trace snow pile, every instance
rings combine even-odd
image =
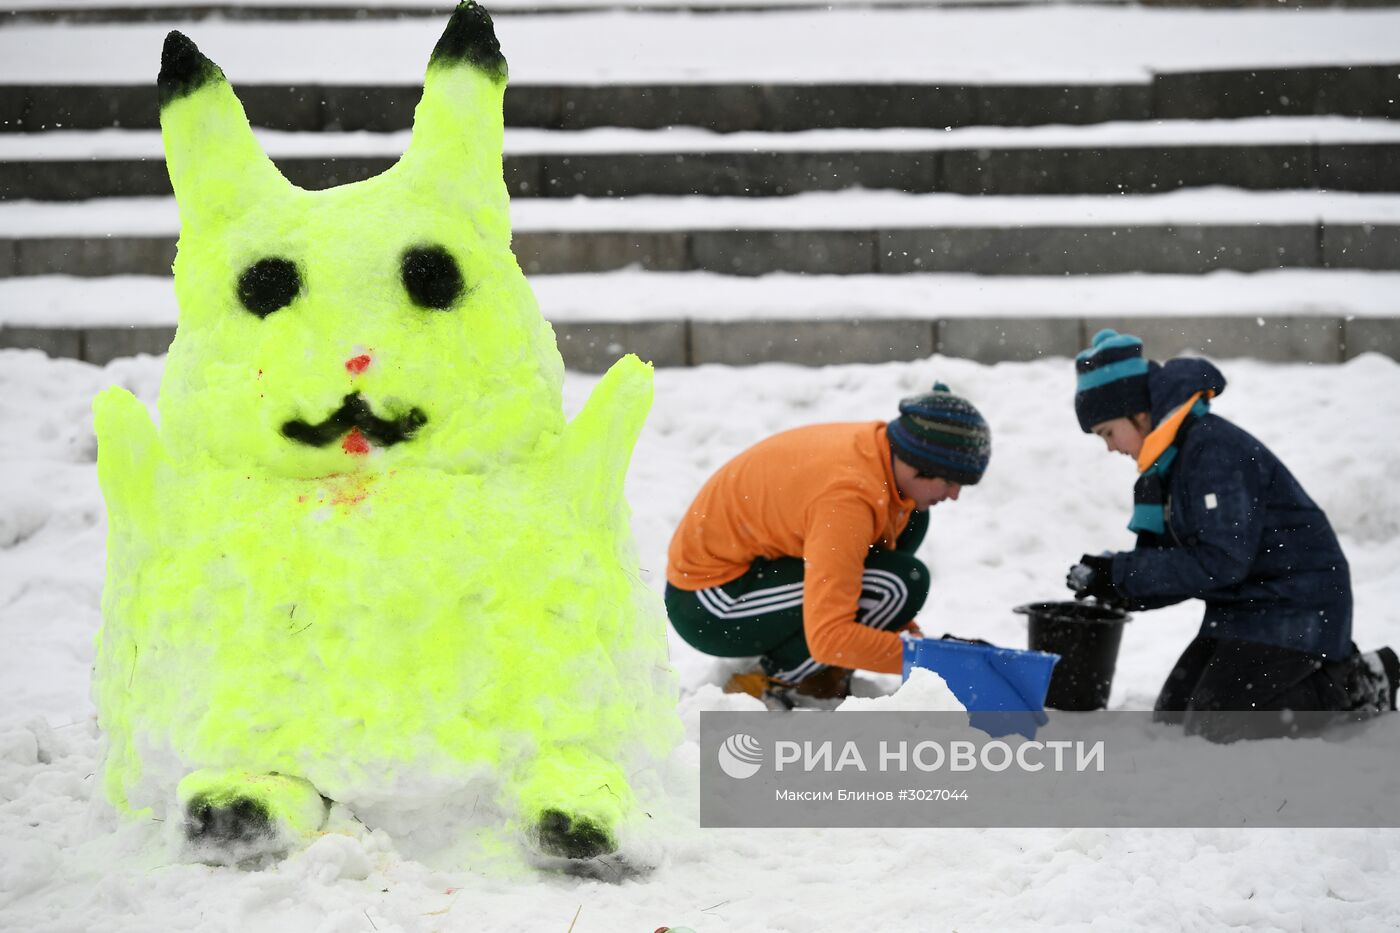
[[[837,707],[837,711],[854,712],[899,711],[930,711],[947,712],[964,711],[965,707],[950,690],[943,678],[933,671],[923,668],[913,668],[909,677],[895,692],[887,696],[873,697],[850,696]]]

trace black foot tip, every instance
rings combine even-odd
[[[186,809],[185,830],[187,838],[193,842],[213,842],[221,845],[244,844],[272,838],[274,834],[273,820],[263,805],[252,799],[242,798],[217,806],[201,796],[190,801]]]
[[[504,81],[507,76],[507,64],[494,31],[493,23],[487,10],[471,0],[466,0],[456,8],[430,59],[430,66],[454,65],[466,62],[483,71],[494,81]]]
[[[616,844],[611,834],[605,829],[589,819],[571,817],[562,811],[550,809],[542,813],[535,829],[535,838],[541,853],[572,859],[589,859],[615,851]]]
[[[160,108],[164,108],[168,104],[192,93],[209,83],[223,78],[223,73],[216,65],[202,54],[190,39],[178,31],[172,30],[167,36],[163,47],[160,72],[157,81]]]

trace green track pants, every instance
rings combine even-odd
[[[699,591],[686,591],[667,584],[665,602],[672,625],[687,643],[706,654],[723,657],[759,656],[765,674],[792,683],[825,668],[811,658],[803,626],[803,559],[794,556],[770,560],[758,558],[744,575],[729,583]],[[912,555],[927,533],[928,513],[916,511],[892,551],[871,548],[865,562],[856,620],[860,624],[887,630],[897,629],[914,618],[925,602],[929,588],[928,568]]]

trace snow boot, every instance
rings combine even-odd
[[[723,688],[725,693],[744,693],[759,699],[772,709],[793,709],[796,697],[825,700],[832,699],[843,699],[849,695],[852,670],[829,665],[793,684],[767,675],[760,669],[737,673],[731,676]]]
[[[723,687],[723,692],[746,694],[760,700],[771,710],[791,710],[794,706],[794,702],[790,696],[792,685],[767,675],[760,668],[745,672],[739,672],[732,675]]]
[[[1389,647],[1384,647],[1358,656],[1364,664],[1364,679],[1370,681],[1371,695],[1367,699],[1381,711],[1394,711],[1397,707],[1397,691],[1400,687],[1400,658],[1394,650]]]
[[[793,691],[799,695],[815,699],[844,699],[850,695],[850,689],[852,670],[833,666],[828,666],[804,678],[793,687]]]

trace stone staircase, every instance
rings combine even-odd
[[[530,276],[656,274],[661,295],[686,291],[664,276],[716,274],[754,279],[753,306],[711,321],[662,302],[596,320],[542,301],[570,366],[596,370],[627,349],[665,365],[783,361],[811,364],[912,358],[942,352],[992,361],[1071,353],[1105,322],[1154,336],[1159,356],[1185,349],[1269,359],[1336,362],[1372,349],[1400,359],[1400,305],[1356,313],[1347,290],[1400,269],[1400,64],[1247,68],[1152,74],[1138,82],[1015,84],[875,82],[513,84],[506,95],[506,179],[515,203],[515,253]],[[117,276],[168,277],[178,229],[160,148],[154,86],[133,83],[43,84],[5,68],[0,71],[0,346],[33,346],[98,362],[133,352],[160,352],[169,342],[171,324],[123,327],[82,319]],[[295,184],[316,189],[369,177],[389,167],[403,147],[419,89],[416,84],[242,83],[226,61],[244,105],[274,159]],[[1065,294],[1060,313],[938,307],[896,316],[856,312],[770,319],[773,275],[858,276],[877,295],[902,277],[981,276],[993,294],[1015,277],[1044,277],[1046,289]],[[1137,276],[1148,293],[1157,277],[1277,274],[1281,269],[1337,282],[1327,301],[1301,301],[1265,318],[1231,300],[1120,317],[1102,303],[1075,310],[1073,287],[1085,278]],[[61,289],[76,317],[40,319],[12,305],[49,277],[87,280]],[[82,15],[176,22],[206,15],[211,6],[104,7],[97,3]],[[342,18],[348,8],[248,7],[241,16]],[[33,3],[14,12],[27,28],[65,29],[63,11]],[[420,7],[385,6],[366,15],[423,16]]]

